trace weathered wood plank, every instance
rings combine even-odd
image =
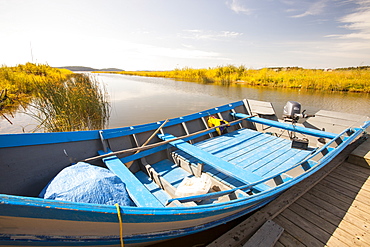
[[[269,115],[276,115],[275,112],[275,111],[271,103],[271,102],[260,101],[254,100],[247,100],[248,103],[251,110],[252,114]]]
[[[370,215],[366,210],[367,206],[362,203],[359,203],[355,201],[347,200],[347,202],[344,202],[335,196],[333,195],[334,193],[329,190],[323,191],[320,190],[325,188],[321,187],[319,188],[314,188],[307,193],[319,198],[327,203],[329,208],[332,207],[331,211],[332,210],[334,211],[336,207],[344,211],[345,212],[350,208],[348,207],[352,206],[351,213],[360,219],[368,221],[369,218],[370,220]],[[344,215],[346,213],[342,213],[340,217]]]
[[[352,164],[353,163],[344,162],[337,170],[338,172],[343,173],[344,176],[351,176],[360,178],[362,180],[369,180],[370,172],[368,169]]]
[[[321,247],[325,244],[311,235],[310,231],[312,226],[313,229],[314,227],[315,226],[309,224],[303,225],[301,224],[305,224],[301,219],[300,221],[299,217],[294,217],[291,215],[291,211],[287,213],[284,209],[285,215],[289,217],[290,218],[288,218],[281,214],[274,219],[274,221],[280,225],[284,225],[284,229],[289,233],[294,236],[301,242],[305,244],[307,246],[321,246]],[[294,218],[295,221],[290,221]],[[305,230],[306,227],[309,231]]]
[[[307,220],[307,214],[303,214],[303,212],[299,211],[298,213],[292,210],[292,206],[296,205],[292,203],[292,205],[281,213],[281,217],[282,216],[288,219],[299,228],[305,231],[306,233],[322,243],[325,243],[326,241],[330,236],[330,234],[324,231],[312,222]],[[299,235],[293,231],[289,231],[292,235],[301,237]],[[306,241],[302,241],[309,246],[310,242]],[[283,226],[286,227],[285,223]]]
[[[327,221],[331,223],[335,226],[335,229],[332,229],[332,236],[334,231],[335,231],[335,236],[333,236],[328,240],[327,241],[327,245],[328,243],[332,243],[336,240],[334,238],[340,239],[343,242],[341,243],[345,243],[350,246],[354,245],[353,244],[351,239],[354,237],[348,232],[340,228],[338,228],[338,226],[342,220],[342,218],[334,214],[330,211],[327,211],[331,209],[326,209],[317,205],[311,201],[309,201],[302,197],[296,201],[297,205],[298,205],[315,214],[323,220]],[[345,211],[342,212],[345,213]],[[339,245],[334,245],[337,246]]]
[[[351,185],[351,184],[341,180],[339,178],[329,175],[322,184],[327,187],[337,191],[363,203],[370,205],[370,191],[360,188],[362,187],[358,187]]]
[[[313,236],[321,241],[321,242],[326,243],[331,237],[333,233],[337,229],[337,225],[331,222],[326,219],[321,217],[307,209],[298,204],[297,202],[293,204],[288,208],[296,214],[300,216],[306,222],[311,222],[314,226],[312,230],[313,231],[309,231]],[[353,244],[348,235],[347,238],[332,238],[331,242],[336,242],[334,246],[340,246],[344,244],[349,245]]]
[[[355,206],[360,207],[358,208],[366,213],[368,212],[367,208],[368,208],[367,204],[350,197],[339,192],[333,189],[327,187],[327,186],[320,183],[320,184],[316,186],[312,189],[312,193],[316,193],[325,194],[327,199],[333,201],[333,205],[337,205],[337,206],[342,208],[342,209],[346,210],[351,206]]]
[[[263,224],[261,228],[242,246],[245,247],[272,247],[277,241],[285,229],[283,228],[271,220],[267,220],[265,224]]]
[[[332,232],[332,238],[328,239],[333,242],[333,238],[337,238],[346,243],[352,246],[352,242],[362,242],[354,237],[353,232],[361,231],[363,232],[368,230],[368,223],[350,214],[347,214],[346,211],[339,209],[332,205],[319,200],[313,197],[307,197],[306,195],[296,201],[297,204],[306,209],[317,215],[323,219],[331,223],[336,226],[336,230]],[[348,226],[345,228],[343,227]],[[311,199],[312,200],[306,200]]]
[[[282,244],[282,246],[289,247],[303,247],[307,246],[305,245],[286,231],[284,231],[282,235],[280,237],[278,242]]]
[[[368,168],[370,168],[370,139],[369,139],[366,141],[353,151],[350,155],[348,159],[348,162],[358,165]]]

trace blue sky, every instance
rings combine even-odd
[[[115,67],[127,70],[170,70],[183,67],[206,68],[231,64],[256,69],[264,67],[285,66],[297,66],[307,68],[331,68],[370,65],[370,0],[206,0],[41,0],[0,0],[0,64],[10,66],[27,62],[46,63],[52,66],[78,65],[99,68]]]

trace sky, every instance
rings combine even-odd
[[[330,68],[366,66],[370,65],[370,0],[134,0],[0,0],[0,65],[11,66],[28,62],[47,64],[54,67],[65,66],[86,66],[99,69],[106,68],[117,68],[125,70],[170,70],[187,67],[194,68],[207,68],[227,65],[244,66],[251,69],[294,66],[306,68]]]

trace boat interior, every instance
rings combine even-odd
[[[279,120],[271,103],[251,100],[244,100],[242,104],[231,104],[195,114],[156,123],[156,127],[152,126],[149,131],[142,131],[141,127],[135,128],[131,126],[131,131],[123,131],[105,130],[100,132],[104,150],[99,151],[99,155],[106,155],[102,159],[107,167],[125,181],[127,189],[136,205],[140,207],[153,207],[192,206],[223,202],[252,196],[285,183],[303,174],[314,166],[353,133],[349,130],[340,133],[349,126],[359,125],[360,119],[350,122],[332,124],[325,126],[327,119],[319,119],[335,113],[325,112],[325,116],[317,115],[315,121],[305,121],[301,123],[290,123],[285,120]],[[207,194],[179,197],[176,193],[178,187],[185,178],[201,178],[203,174],[211,180],[211,187]],[[312,136],[310,132],[304,133],[298,133],[262,124],[247,121],[248,116],[254,116],[294,126],[306,126],[318,130],[318,135]],[[207,118],[211,115],[228,122],[227,132],[221,135],[207,125]],[[107,157],[110,153],[115,155],[114,151],[160,143],[163,140],[165,144],[122,156],[120,154]],[[236,113],[243,113],[246,119],[236,119]],[[321,129],[326,127],[336,134]],[[143,185],[147,190],[142,190]]]
[[[125,184],[128,193],[137,207],[187,207],[214,204],[249,198],[277,187],[291,183],[294,179],[304,175],[327,158],[337,149],[352,139],[353,129],[361,126],[369,117],[325,111],[320,111],[313,117],[293,121],[289,118],[279,119],[271,103],[252,100],[244,100],[189,115],[153,123],[115,129],[108,129],[97,131],[81,132],[79,140],[70,140],[75,133],[37,134],[28,146],[19,146],[19,137],[14,137],[14,147],[0,148],[0,154],[4,159],[5,165],[0,167],[1,174],[8,174],[12,181],[6,180],[0,181],[0,193],[36,197],[52,178],[64,168],[80,161],[107,168],[117,175]],[[185,179],[206,179],[209,186],[206,193],[185,195],[179,193],[179,187]],[[66,141],[33,146],[33,142],[49,141],[51,136],[61,136]],[[206,121],[211,115],[225,123],[211,128]],[[221,127],[225,127],[227,131],[220,135]],[[251,121],[257,117],[263,121]]]

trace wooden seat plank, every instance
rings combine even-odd
[[[148,177],[146,173],[142,171],[139,171],[134,174],[137,179],[161,202],[165,207],[167,201],[172,198],[162,189],[149,177]]]
[[[163,204],[150,192],[148,190],[121,161],[117,156],[111,156],[103,159],[103,161],[109,169],[121,179],[125,184],[128,192],[131,198],[138,207],[163,207]],[[107,154],[103,151],[99,151],[99,155]]]
[[[169,160],[166,159],[161,161],[154,164],[152,164],[152,166],[155,170],[159,174],[170,183],[175,187],[179,187],[177,186],[182,182],[185,177],[192,177],[194,176],[181,168],[176,164],[175,164]]]

